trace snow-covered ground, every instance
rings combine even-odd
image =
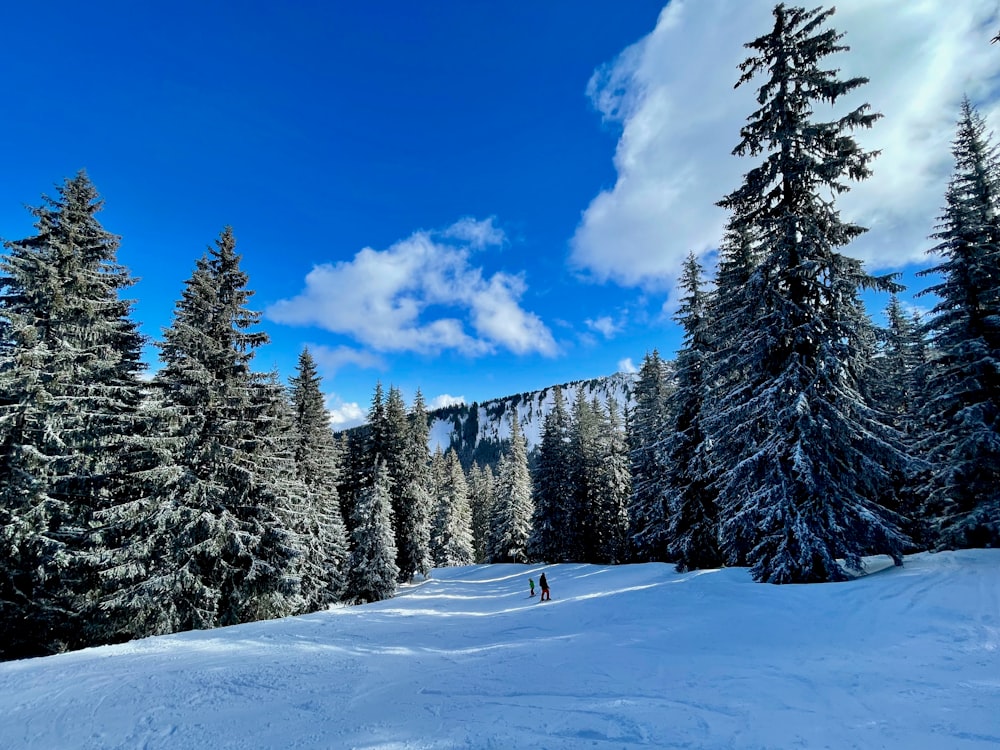
[[[1000,748],[1000,550],[912,555],[903,568],[886,568],[851,583],[779,587],[752,583],[745,568],[678,575],[661,564],[612,567],[569,565],[546,566],[554,597],[550,603],[527,598],[527,578],[541,573],[542,566],[476,566],[436,571],[429,581],[404,588],[394,600],[271,622],[157,638],[39,659],[0,664],[0,748],[59,750],[86,748],[354,748],[389,750],[443,749],[796,748],[943,750]]]

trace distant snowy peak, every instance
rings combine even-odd
[[[630,404],[636,375],[629,373],[616,373],[605,377],[567,383],[478,403],[449,406],[429,412],[430,426],[430,450],[435,451],[438,447],[443,451],[454,448],[466,466],[475,460],[481,464],[496,462],[503,443],[510,437],[510,414],[516,413],[530,450],[538,446],[545,418],[553,406],[555,388],[561,388],[567,409],[571,409],[581,389],[588,402],[594,399],[605,405],[610,397],[614,399],[620,411]]]

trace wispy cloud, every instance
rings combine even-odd
[[[591,330],[599,333],[606,339],[611,339],[622,329],[622,325],[616,322],[609,316],[603,316],[598,318],[585,320],[586,326]]]
[[[325,396],[325,404],[330,417],[330,422],[333,429],[342,430],[363,424],[367,418],[367,412],[356,402],[345,402],[338,395],[330,393]]]
[[[464,396],[452,396],[448,394],[441,394],[430,401],[427,406],[428,410],[433,410],[455,405],[462,405],[466,403],[466,400]]]
[[[413,352],[430,355],[450,349],[469,356],[480,356],[504,349],[519,354],[555,355],[557,347],[551,333],[538,315],[522,308],[520,302],[527,288],[523,276],[500,272],[486,276],[481,267],[470,264],[471,251],[501,246],[506,238],[492,220],[479,221],[463,219],[447,229],[435,232],[420,231],[382,251],[364,248],[350,261],[316,266],[306,277],[304,291],[292,299],[279,301],[265,311],[271,321],[292,325],[314,325],[332,332],[349,336],[362,345],[378,352]]]
[[[626,358],[619,361],[617,365],[617,370],[618,372],[634,374],[638,372],[638,369],[631,358]]]
[[[674,0],[664,9],[655,30],[594,75],[587,90],[595,106],[606,120],[622,127],[614,160],[618,175],[615,186],[593,198],[572,241],[572,264],[595,280],[656,289],[671,288],[689,251],[704,253],[718,245],[727,216],[714,203],[738,186],[751,163],[731,156],[743,123],[754,107],[755,83],[734,90],[738,65],[748,52],[741,45],[770,29],[772,0]],[[838,109],[816,114],[830,118],[865,100],[885,116],[872,130],[855,133],[862,146],[883,152],[874,163],[875,177],[858,185],[838,202],[844,216],[871,229],[849,249],[876,270],[923,262],[952,166],[950,150],[961,97],[967,92],[989,118],[999,114],[995,82],[1000,71],[1000,50],[988,42],[999,26],[997,0],[839,0],[830,25],[846,34],[844,41],[852,49],[829,60],[846,77],[860,75],[871,79]]]
[[[329,347],[323,345],[311,344],[309,348],[311,353],[319,367],[327,376],[331,376],[347,365],[352,365],[364,369],[385,369],[386,364],[382,357],[374,353],[345,346]]]

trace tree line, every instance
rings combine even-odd
[[[866,83],[862,77],[843,81],[819,64],[827,55],[847,49],[827,23],[833,11],[780,6],[771,32],[751,42],[738,85],[764,79],[734,152],[759,161],[720,203],[730,214],[712,284],[692,254],[680,279],[683,344],[672,363],[647,353],[629,405],[565,398],[557,388],[532,462],[515,412],[498,463],[464,469],[454,451],[430,453],[426,407],[419,391],[409,409],[397,388],[376,386],[366,428],[337,436],[331,431],[315,362],[305,349],[288,384],[253,367],[255,351],[266,341],[230,227],[199,258],[159,342],[159,370],[147,379],[140,353],[146,341],[132,319],[131,274],[116,259],[119,242],[97,219],[103,201],[81,171],[33,210],[36,235],[6,243],[0,267],[0,658],[15,658],[198,628],[208,628],[320,610],[333,603],[378,601],[434,567],[485,562],[672,562],[681,570],[731,565],[748,566],[755,580],[776,583],[843,580],[860,570],[863,556],[973,546],[1000,543],[1000,217],[1000,169],[985,124],[968,99],[962,105],[953,151],[955,163],[935,237],[931,311],[925,318],[904,313],[893,276],[872,276],[841,250],[865,229],[841,220],[834,198],[870,173],[871,159],[850,133],[879,119],[865,104],[830,122],[814,120],[815,104],[833,102]],[[873,324],[859,295],[870,288],[891,294],[884,327]]]

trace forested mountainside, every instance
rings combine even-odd
[[[439,448],[446,453],[451,447],[456,451],[463,466],[467,468],[474,462],[493,465],[498,460],[503,442],[510,437],[510,416],[515,411],[530,452],[539,445],[544,418],[552,407],[554,390],[561,387],[565,403],[572,404],[581,392],[588,402],[596,399],[602,405],[607,404],[609,397],[615,401],[621,414],[631,403],[632,389],[637,375],[630,373],[616,373],[607,376],[546,387],[540,390],[502,397],[483,402],[450,406],[429,412],[430,432],[430,448],[432,452]]]

